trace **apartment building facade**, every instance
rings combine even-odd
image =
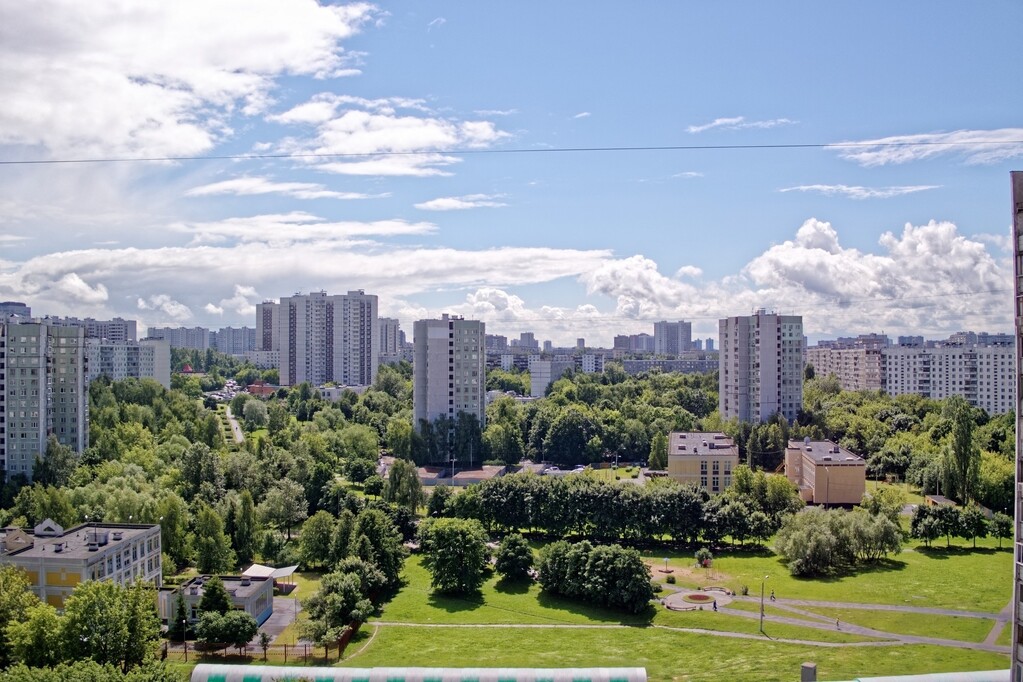
[[[739,462],[739,451],[734,441],[721,432],[671,432],[669,436],[667,473],[669,477],[681,483],[697,485],[714,494],[723,492],[731,485],[733,473]]]
[[[144,339],[138,342],[122,341],[118,342],[97,338],[85,338],[84,342],[85,356],[86,385],[99,377],[104,376],[114,381],[118,381],[128,378],[150,378],[155,380],[169,390],[171,373],[170,344],[164,339]]]
[[[1017,384],[1016,353],[1012,346],[992,345],[988,346],[907,346],[886,348],[882,351],[884,371],[883,387],[890,395],[915,394],[939,400],[955,395],[964,397],[972,406],[982,408],[990,414],[1003,414],[1015,408]]]
[[[442,416],[454,418],[460,411],[475,415],[479,420],[481,427],[485,426],[486,384],[485,322],[445,314],[439,319],[418,320],[414,323],[413,340],[414,351],[413,368],[413,404],[414,426],[418,429],[422,419],[431,422]]]
[[[725,318],[719,321],[719,412],[724,419],[736,418],[742,421],[762,422],[779,412],[788,420],[793,420],[801,407],[805,345],[801,316],[773,314],[760,308],[754,315]]]

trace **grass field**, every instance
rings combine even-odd
[[[774,590],[779,598],[868,603],[901,604],[998,613],[1011,600],[1012,555],[1008,547],[998,550],[996,539],[979,540],[976,551],[960,540],[948,550],[941,541],[936,547],[926,548],[917,543],[908,544],[906,551],[872,565],[866,565],[853,574],[807,579],[790,576],[782,558],[764,548],[728,551],[716,555],[711,570],[692,569],[692,554],[665,553],[663,549],[644,553],[644,558],[656,568],[663,567],[663,557],[669,557],[669,567],[676,569],[679,584],[722,584],[739,593],[745,584],[751,594],[758,593],[762,579],[767,575],[766,590]]]
[[[433,594],[419,556],[406,561],[404,588],[360,633],[349,647],[343,665],[364,667],[381,666],[645,666],[651,680],[786,680],[795,678],[803,661],[816,661],[820,680],[846,679],[864,675],[998,669],[1008,667],[1008,656],[967,650],[923,645],[871,645],[872,640],[845,632],[766,622],[766,637],[759,634],[759,619],[705,611],[677,612],[657,608],[638,616],[617,613],[543,595],[536,585],[509,585],[490,578],[478,597],[467,599]],[[923,553],[901,568],[872,574],[876,586],[900,579],[919,570],[933,576],[937,572],[923,560],[939,563],[958,561],[956,571],[988,572],[987,564],[1000,564],[1002,554],[987,550],[968,557],[955,550],[939,559]],[[740,575],[755,575],[770,558],[755,552],[716,560],[711,583],[735,579],[721,568],[722,563]],[[990,628],[990,620],[947,618],[948,625],[930,625],[928,635],[939,636],[949,628],[959,626],[961,639],[982,640]],[[986,589],[980,581],[972,582],[981,601],[1001,602],[994,612],[1006,604],[1010,580]],[[680,585],[700,577],[702,570],[683,573],[689,557],[668,558]],[[896,611],[886,624],[909,631],[915,626]],[[819,590],[833,590],[839,601],[854,601],[824,580]],[[726,636],[685,632],[692,629],[734,633]],[[735,601],[733,607],[759,609],[758,603]],[[768,614],[786,615],[786,611],[769,606]],[[959,607],[982,610],[976,600]],[[896,586],[887,586],[881,594],[898,593]],[[812,583],[775,581],[790,587]],[[854,643],[858,646],[834,647],[833,643]],[[800,640],[804,643],[785,643],[778,639]],[[663,566],[663,557],[650,563]],[[974,627],[964,635],[962,626]],[[374,626],[373,621],[392,624]]]

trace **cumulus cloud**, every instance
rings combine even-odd
[[[139,297],[137,300],[137,309],[145,311],[158,311],[162,313],[171,320],[178,322],[186,321],[192,317],[192,312],[188,306],[174,299],[170,296],[166,294],[158,294],[145,298]]]
[[[687,132],[693,134],[700,133],[715,129],[733,130],[750,129],[767,129],[787,125],[791,125],[798,122],[786,118],[782,118],[756,121],[748,121],[742,116],[730,117],[717,118],[709,123],[698,125],[691,125],[687,127]]]
[[[415,204],[416,209],[432,211],[440,211],[461,210],[484,207],[503,207],[508,205],[498,200],[501,195],[474,194],[455,197],[442,197]]]
[[[221,299],[219,306],[212,303],[207,303],[204,309],[208,312],[212,314],[222,315],[226,309],[230,310],[240,316],[246,316],[250,318],[255,314],[256,308],[256,303],[261,300],[254,287],[235,284],[234,289],[234,295],[230,298]]]
[[[894,136],[870,140],[840,142],[829,146],[841,157],[855,162],[864,167],[871,167],[900,164],[943,156],[957,156],[969,164],[989,164],[1023,156],[1023,128],[1003,128],[990,130],[965,130]]]
[[[387,193],[373,195],[364,193],[329,190],[323,185],[318,183],[292,182],[276,182],[264,177],[244,176],[191,188],[184,195],[192,197],[230,194],[241,196],[271,194],[279,194],[301,199],[314,199],[327,198],[343,200],[378,198],[391,196]]]
[[[114,2],[85,3],[45,0],[30,5],[15,3],[4,9],[3,39],[0,43],[0,82],[4,83],[4,106],[0,111],[0,143],[44,149],[54,156],[167,156],[201,154],[232,132],[225,119],[238,113],[251,117],[269,106],[278,75],[293,74],[323,78],[349,74],[348,56],[340,45],[375,15],[369,4],[321,5],[312,0],[230,0],[214,3],[190,0],[126,7]]]
[[[940,186],[934,185],[896,186],[891,187],[873,188],[860,186],[815,184],[797,186],[780,189],[779,192],[803,192],[818,193],[827,196],[843,196],[858,200],[878,198],[889,198],[939,188]]]
[[[313,128],[311,135],[290,137],[281,142],[280,152],[299,154],[322,171],[351,175],[416,176],[447,175],[445,168],[460,160],[443,152],[459,149],[480,149],[489,147],[510,135],[486,120],[453,120],[430,110],[422,100],[395,98],[368,99],[320,92],[309,100],[286,111],[268,117],[268,121]]]

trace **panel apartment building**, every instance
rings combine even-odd
[[[793,420],[801,407],[804,359],[804,340],[801,316],[780,315],[760,309],[754,315],[725,318],[719,321],[719,411],[723,419],[737,418],[742,421],[764,422],[779,412],[788,420]]]
[[[1012,633],[1011,660],[1011,680],[1023,680],[1023,580],[1023,374],[1021,370],[1023,366],[1023,171],[1010,173],[1011,183],[1012,248],[1014,253],[1014,281],[1015,359],[1014,384],[1016,391],[1014,396],[1016,421],[1015,462],[1015,514],[1013,580],[1012,621],[1009,625]]]
[[[279,351],[279,372],[281,385],[289,386],[307,382],[315,386],[330,382],[351,386],[371,385],[376,378],[379,354],[378,298],[359,289],[343,295],[328,295],[323,291],[281,298],[279,303],[265,302],[257,306],[256,342],[260,351]]]
[[[45,451],[47,437],[52,434],[63,444],[80,453],[88,445],[88,403],[84,345],[85,341],[84,328],[76,326],[53,326],[40,321],[0,323],[0,468],[9,475],[22,474],[31,479],[35,458]]]
[[[1016,394],[1016,355],[1014,346],[994,345],[990,346],[911,346],[886,348],[883,352],[884,378],[883,386],[889,395],[916,394],[939,400],[955,395],[963,396],[972,406],[982,408],[990,414],[1003,414],[1014,409]]]
[[[482,428],[485,424],[486,384],[485,322],[444,314],[440,319],[419,320],[414,323],[413,342],[414,346],[413,379],[414,426],[418,429],[421,420],[432,422],[443,415],[454,419],[459,411],[476,415]]]

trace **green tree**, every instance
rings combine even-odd
[[[232,539],[232,544],[236,553],[237,562],[241,565],[248,564],[254,558],[256,543],[256,516],[255,507],[252,495],[249,490],[242,490],[239,496],[239,502],[234,522],[234,535]]]
[[[407,508],[414,514],[424,502],[424,494],[416,467],[411,461],[396,459],[388,472],[388,478],[383,490],[383,500]]]
[[[185,641],[187,637],[187,619],[188,619],[185,601],[181,590],[179,589],[176,594],[174,615],[168,623],[168,628],[167,632],[168,638],[173,641]]]
[[[999,539],[999,549],[1001,549],[1001,543],[1002,539],[1011,539],[1013,536],[1013,518],[1000,512],[996,512],[991,521],[990,534]]]
[[[267,424],[268,418],[268,412],[266,404],[260,400],[250,400],[245,403],[243,410],[243,414],[246,430],[253,431],[263,427]]]
[[[205,612],[201,614],[195,628],[197,641],[206,646],[218,644],[237,647],[241,651],[256,635],[258,631],[258,625],[256,621],[249,613],[239,610],[233,610],[223,614],[212,612]]]
[[[88,581],[77,586],[65,603],[61,631],[62,649],[67,660],[91,659],[101,664],[108,663],[119,667],[126,672],[152,658],[159,638],[159,622],[155,607],[156,599],[151,586],[140,582],[126,588],[109,581]]]
[[[6,629],[7,642],[14,659],[32,667],[50,667],[60,662],[61,640],[61,624],[55,608],[46,603],[37,603],[24,612],[22,622],[12,622]]]
[[[66,487],[79,464],[79,456],[71,447],[61,444],[53,434],[48,436],[45,452],[42,457],[36,459],[33,469],[33,480],[43,485],[50,485],[60,488]]]
[[[373,474],[364,480],[363,485],[363,491],[367,496],[378,497],[383,494],[385,487],[385,482],[379,475]]]
[[[971,540],[975,550],[976,546],[976,541],[978,537],[983,538],[987,536],[989,532],[989,526],[986,517],[978,505],[970,505],[961,512],[960,525],[958,536],[966,540]]]
[[[650,469],[663,471],[667,469],[668,441],[667,437],[664,433],[658,432],[652,437],[648,465]]]
[[[486,545],[487,537],[482,525],[474,519],[441,518],[425,520],[420,526],[419,533],[421,549],[424,555],[424,564],[432,573],[431,583],[434,589],[444,593],[471,594],[478,592],[485,579],[485,570],[489,561],[489,552]]]
[[[401,571],[406,552],[402,542],[402,537],[392,521],[384,513],[377,509],[366,509],[357,516],[353,531],[354,545],[359,551],[352,552],[362,559],[375,564],[385,576],[387,589],[393,589],[399,585]]]
[[[179,464],[182,478],[182,492],[185,499],[189,501],[200,495],[209,504],[215,504],[221,500],[225,491],[225,481],[223,467],[218,453],[214,452],[204,443],[194,443],[182,452]]]
[[[444,516],[447,503],[452,497],[454,493],[450,487],[445,485],[438,485],[433,487],[427,505],[427,516],[434,517]]]
[[[945,454],[946,485],[951,494],[963,504],[967,504],[973,500],[979,474],[980,454],[973,441],[974,421],[971,406],[962,396],[950,396],[945,402],[944,415],[950,422],[950,442]]]
[[[5,667],[11,663],[11,644],[6,633],[9,626],[24,621],[28,610],[40,603],[39,599],[31,590],[31,584],[26,573],[18,566],[0,564],[0,667]]]
[[[198,605],[198,611],[202,613],[215,613],[221,615],[225,614],[231,611],[233,607],[230,597],[220,577],[215,575],[204,582],[203,589],[203,594]]]
[[[354,573],[335,572],[323,576],[318,591],[302,603],[309,617],[306,621],[299,623],[301,635],[320,645],[337,642],[349,627],[352,622],[365,620],[372,613],[372,604],[364,593],[360,577]]]
[[[412,426],[408,419],[396,416],[391,418],[387,424],[386,441],[392,455],[398,458],[405,459],[411,459],[412,455],[412,449],[413,431]]]
[[[161,544],[163,552],[170,556],[176,568],[183,567],[189,560],[191,552],[187,529],[189,522],[189,517],[187,505],[181,497],[172,492],[166,494],[160,501],[157,511],[161,528]]]
[[[263,501],[259,506],[259,514],[265,523],[273,527],[286,532],[288,541],[290,541],[292,527],[307,518],[307,506],[303,488],[297,483],[290,479],[284,479],[277,483],[267,494]]]
[[[495,568],[498,573],[508,580],[523,580],[528,578],[534,564],[534,560],[532,551],[526,540],[520,534],[512,533],[503,538],[497,550]]]
[[[333,516],[328,512],[320,510],[307,519],[303,525],[299,539],[302,562],[308,567],[321,567],[327,565],[330,560],[332,541],[334,535],[336,522]]]
[[[202,573],[220,573],[230,570],[235,564],[236,556],[230,545],[229,539],[224,532],[223,524],[217,512],[204,503],[201,503],[196,519],[194,538],[196,551],[197,568]]]

